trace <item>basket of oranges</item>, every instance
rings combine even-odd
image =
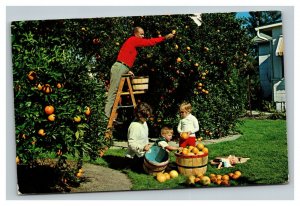
[[[199,143],[195,146],[186,146],[188,147],[182,149],[182,151],[175,153],[176,157],[176,162],[179,173],[184,175],[187,176],[194,175],[205,174],[207,170],[208,156],[208,150],[204,145],[203,143]]]

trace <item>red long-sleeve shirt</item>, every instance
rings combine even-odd
[[[125,41],[120,50],[118,55],[117,60],[118,61],[125,63],[127,66],[132,67],[136,58],[137,54],[138,53],[136,48],[139,47],[153,46],[165,40],[165,38],[164,37],[152,38],[148,39],[140,38],[135,36],[131,36],[133,37],[130,37]]]

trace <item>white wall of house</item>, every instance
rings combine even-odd
[[[268,100],[272,100],[276,105],[276,109],[279,111],[285,111],[285,90],[284,73],[283,56],[276,55],[276,49],[278,45],[280,36],[282,36],[282,25],[276,24],[275,23],[274,27],[271,25],[260,28],[260,34],[265,32],[272,36],[272,40],[270,41],[263,40],[258,42],[259,48],[259,72],[263,98]]]
[[[261,43],[259,47],[259,73],[261,86],[262,90],[262,94],[264,99],[270,99],[272,96],[272,58],[270,52],[270,43],[268,42],[263,42],[265,43]]]

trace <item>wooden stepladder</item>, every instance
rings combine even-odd
[[[134,107],[135,109],[136,105],[135,94],[141,94],[146,92],[144,90],[138,91],[134,91],[130,79],[133,76],[130,74],[123,74],[119,83],[119,84],[116,96],[112,109],[110,117],[108,122],[107,129],[110,130],[112,129],[113,125],[113,121],[116,120],[118,113],[117,111],[119,108]],[[130,95],[132,103],[132,105],[124,106],[119,105],[120,101],[120,99],[122,95]],[[123,91],[123,88],[126,81],[128,86],[128,91]]]

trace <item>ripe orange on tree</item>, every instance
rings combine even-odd
[[[34,71],[30,71],[27,76],[30,81],[34,80],[36,77],[36,73]]]
[[[49,105],[45,107],[44,110],[47,115],[49,115],[53,114],[55,110],[53,106],[51,105]]]
[[[90,107],[86,107],[85,112],[86,115],[89,116],[91,112],[91,111]]]
[[[75,122],[79,123],[81,121],[81,117],[80,116],[76,116],[73,118]]]
[[[19,164],[20,162],[20,160],[18,156],[16,158],[16,163]]]
[[[39,135],[41,136],[45,136],[46,134],[44,130],[45,129],[40,129],[38,132]]]
[[[52,92],[52,88],[51,88],[50,84],[45,84],[42,89],[43,92],[47,94],[51,93]]]
[[[48,116],[48,120],[50,121],[54,121],[55,119],[55,114],[52,114]]]
[[[43,85],[39,83],[37,87],[39,91],[43,89]]]
[[[64,86],[60,83],[57,83],[57,88],[59,89]]]

